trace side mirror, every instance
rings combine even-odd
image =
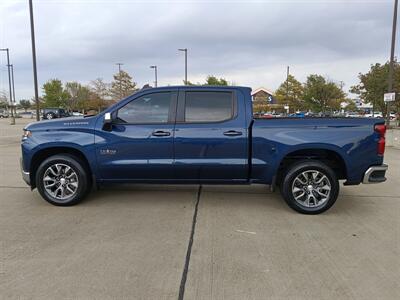
[[[112,129],[112,123],[113,119],[112,118],[112,114],[110,112],[106,112],[108,113],[105,113],[103,123],[103,130],[107,131],[111,131]]]
[[[108,113],[105,113],[104,118],[104,124],[107,124],[112,123],[112,117],[110,112],[106,112]]]

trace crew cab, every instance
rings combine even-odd
[[[96,116],[43,121],[30,124],[23,129],[21,166],[23,179],[33,188],[37,188],[43,198],[54,205],[67,206],[80,202],[93,187],[112,183],[195,184],[264,184],[279,188],[287,204],[296,211],[308,214],[317,214],[329,209],[337,199],[339,191],[339,180],[343,180],[345,185],[384,182],[387,165],[383,164],[385,145],[385,127],[383,119],[353,118],[284,118],[254,119],[252,109],[251,89],[246,87],[215,87],[181,86],[156,88],[142,90],[122,100]]]

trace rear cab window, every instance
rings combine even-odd
[[[209,91],[205,92],[199,91],[187,91],[185,97],[184,120],[185,123],[206,123],[221,122],[229,120],[234,117],[234,98],[232,92],[218,91]]]

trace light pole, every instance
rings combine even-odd
[[[181,48],[177,50],[180,51],[181,51],[185,53],[185,79],[184,83],[186,86],[188,82],[187,79],[187,53],[188,49],[186,48]]]
[[[38,86],[37,73],[36,56],[35,39],[34,26],[33,11],[33,7],[32,0],[29,0],[30,18],[31,35],[32,53],[33,70],[34,82],[35,97],[36,111],[36,120],[40,122],[40,109],[39,105]]]
[[[398,4],[398,0],[395,0],[394,5],[394,10],[393,21],[392,32],[391,47],[391,51],[389,68],[388,89],[388,93],[394,92],[393,91],[393,82],[394,62],[394,58],[395,44],[396,36],[397,16]],[[387,102],[386,109],[386,123],[388,127],[390,124],[390,102]]]
[[[11,71],[12,87],[13,100],[12,103],[12,111],[13,109],[15,110],[16,106],[15,108],[16,102],[15,94],[14,77],[14,73],[13,64],[10,65]],[[16,110],[15,113],[16,115]],[[15,119],[14,122],[15,124]]]
[[[11,68],[9,57],[9,48],[3,48],[5,49],[0,49],[0,51],[6,51],[7,53],[7,64],[8,70],[9,88],[9,93],[11,108],[11,123],[9,124],[13,125],[15,124],[15,120],[12,108],[12,95],[11,78],[11,73],[10,66]]]
[[[123,97],[122,94],[122,85],[121,70],[121,65],[123,65],[123,63],[116,63],[117,66],[118,64],[119,76],[119,83],[120,91],[120,95],[121,99]]]
[[[288,65],[287,68],[287,72],[286,76],[287,74],[286,83],[286,94],[287,106],[289,106],[289,72],[290,69]],[[289,107],[288,112],[289,114],[290,110],[290,107]]]
[[[151,69],[154,69],[155,73],[155,81],[154,82],[156,88],[158,84],[157,75],[157,66],[155,65],[150,66]]]
[[[341,91],[343,92],[344,82],[345,81],[341,81],[339,82]]]

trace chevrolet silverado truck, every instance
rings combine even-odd
[[[23,178],[32,189],[37,188],[43,198],[54,205],[66,206],[78,203],[95,187],[109,183],[202,184],[264,184],[279,188],[284,199],[291,208],[304,214],[317,214],[327,210],[335,203],[339,192],[339,180],[344,180],[344,185],[354,185],[384,182],[387,166],[383,162],[384,157],[386,128],[382,119],[357,118],[284,118],[254,119],[252,109],[251,89],[246,87],[214,87],[183,86],[155,88],[142,90],[122,100],[96,116],[80,118],[68,118],[32,123],[25,127],[22,139],[21,169]]]

